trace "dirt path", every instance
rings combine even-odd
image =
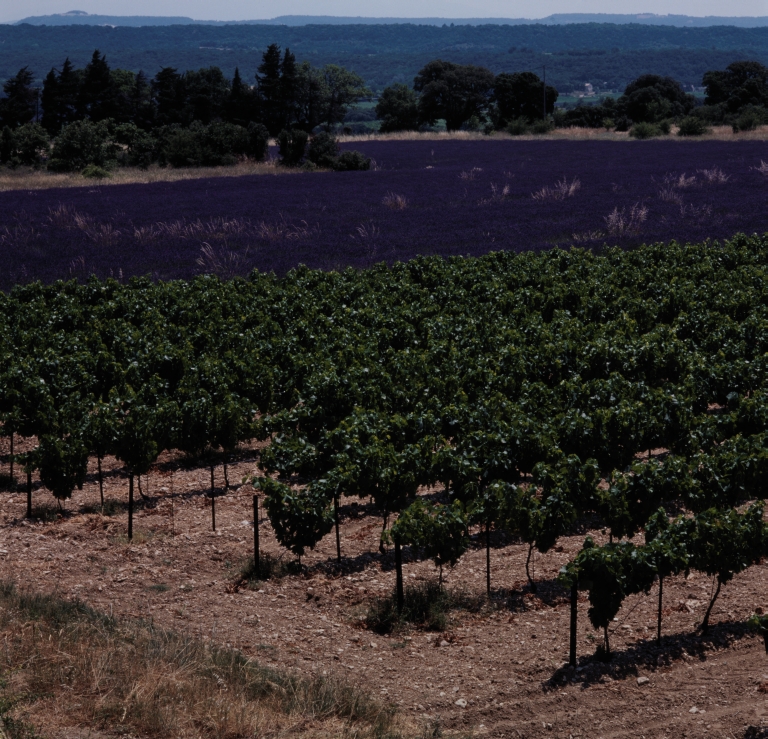
[[[768,659],[761,641],[744,630],[743,621],[758,607],[768,609],[767,566],[754,567],[725,587],[712,613],[713,628],[707,641],[692,635],[710,596],[711,580],[696,574],[665,583],[664,645],[655,647],[656,592],[628,599],[613,626],[610,641],[616,657],[609,665],[591,660],[599,637],[588,622],[586,598],[580,602],[578,645],[580,665],[575,673],[562,666],[567,660],[569,607],[564,593],[554,583],[558,569],[579,550],[585,533],[562,540],[557,550],[536,558],[537,597],[528,592],[524,574],[526,546],[496,542],[492,551],[494,600],[474,612],[456,611],[444,634],[414,630],[406,634],[383,636],[364,630],[361,619],[372,596],[390,593],[395,579],[390,558],[377,553],[381,523],[362,502],[344,499],[342,536],[343,570],[335,570],[335,540],[330,535],[303,562],[306,572],[264,584],[261,590],[233,589],[240,566],[252,552],[252,490],[239,481],[255,469],[255,454],[244,453],[230,468],[229,478],[239,488],[225,493],[221,467],[217,468],[217,533],[211,531],[208,469],[178,468],[169,456],[149,478],[150,505],[136,511],[134,543],[126,542],[126,514],[121,507],[112,517],[99,514],[95,471],[58,517],[49,492],[37,489],[34,498],[46,520],[25,521],[26,494],[0,492],[0,577],[21,587],[77,597],[105,612],[140,618],[241,649],[264,663],[285,666],[305,674],[341,674],[425,724],[438,724],[445,730],[473,730],[478,737],[604,737],[749,737],[768,737]],[[485,589],[485,553],[480,539],[448,576],[448,584],[480,597]],[[128,482],[113,459],[105,461],[107,500],[125,502]],[[436,577],[431,561],[404,565],[408,583]],[[267,521],[261,524],[262,551],[281,556]]]

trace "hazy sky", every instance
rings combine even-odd
[[[513,17],[536,18],[555,13],[599,12],[622,13],[650,12],[664,14],[747,16],[768,15],[768,0],[476,0],[282,0],[278,2],[263,0],[218,0],[214,2],[203,0],[87,0],[27,0],[23,2],[0,0],[0,22],[14,21],[26,16],[65,12],[75,9],[93,13],[117,15],[179,15],[208,20],[235,20],[267,18],[289,14],[418,17]]]

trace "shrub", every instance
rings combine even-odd
[[[220,121],[214,121],[206,126],[200,126],[197,130],[197,134],[201,142],[202,156],[201,165],[206,166],[216,166],[233,164],[239,159],[247,155],[250,149],[251,140],[247,129],[241,126]],[[191,127],[195,130],[195,124]]]
[[[277,136],[280,158],[280,163],[286,166],[295,166],[299,165],[304,157],[307,144],[309,137],[307,133],[300,129],[295,129],[289,130],[283,129]]]
[[[657,125],[645,122],[640,122],[633,125],[630,131],[630,136],[637,139],[649,139],[663,134]]]
[[[133,123],[119,125],[115,131],[115,141],[126,147],[118,156],[119,163],[125,166],[134,166],[143,169],[147,169],[157,157],[157,140],[149,133],[140,129]]]
[[[111,177],[109,171],[97,165],[91,164],[82,170],[81,175],[86,178],[93,179],[103,179]]]
[[[765,109],[758,108],[750,106],[743,109],[738,117],[732,121],[732,128],[734,133],[754,130],[758,127],[766,122],[766,114]]]
[[[295,561],[284,561],[280,558],[276,558],[268,553],[261,553],[259,559],[259,572],[257,577],[253,556],[247,559],[240,569],[236,583],[245,587],[256,587],[260,582],[268,580],[279,580],[286,576],[298,574],[300,570]]]
[[[697,117],[687,116],[680,121],[677,136],[699,136],[709,132],[705,122]]]
[[[117,158],[117,147],[110,137],[109,122],[103,121],[96,123],[86,120],[74,122],[65,126],[55,140],[48,165],[49,169],[55,171],[81,171],[91,164],[107,169],[115,163]]]
[[[516,118],[511,121],[506,128],[506,132],[514,136],[529,134],[529,122],[524,118]]]
[[[625,115],[621,115],[615,119],[615,130],[618,132],[624,132],[629,131],[632,124],[631,120]]]
[[[371,160],[358,151],[344,151],[338,156],[332,168],[337,171],[366,171],[370,169],[371,165]]]
[[[339,151],[339,147],[335,138],[331,133],[321,132],[311,138],[307,153],[307,159],[318,167],[323,168],[335,168]]]
[[[23,165],[37,167],[41,164],[43,159],[49,152],[50,142],[48,134],[42,126],[36,123],[28,123],[12,131],[9,130],[10,136],[7,144],[0,145],[0,149],[4,149],[9,143],[8,158],[4,159],[5,153],[0,154],[0,159],[14,166]]]
[[[250,149],[251,141],[248,131],[243,126],[216,121],[207,126],[195,121],[187,130],[176,126],[163,127],[157,131],[158,145],[158,159],[161,164],[169,164],[175,167],[200,166],[217,166],[234,164],[238,158],[247,155]]]
[[[554,127],[552,123],[547,119],[540,119],[535,121],[531,124],[530,131],[534,134],[546,134],[552,131]]]
[[[248,127],[249,146],[248,151],[248,156],[252,159],[258,161],[263,161],[268,156],[269,138],[269,131],[263,124],[259,123],[251,122]]]

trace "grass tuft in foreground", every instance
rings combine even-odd
[[[102,615],[79,601],[67,601],[54,596],[23,594],[10,585],[0,585],[0,638],[4,644],[4,658],[0,667],[0,720],[12,739],[36,737],[32,725],[60,729],[75,725],[145,736],[193,739],[289,735],[293,737],[352,736],[361,739],[399,738],[393,711],[372,700],[367,694],[335,678],[306,678],[260,665],[240,652],[208,645],[195,639],[139,622],[122,621]]]
[[[404,606],[402,612],[398,613],[395,593],[375,599],[370,604],[365,619],[367,627],[379,633],[388,633],[412,625],[428,630],[437,631],[444,631],[449,623],[449,615],[452,610],[464,610],[474,612],[481,610],[486,601],[484,597],[472,596],[461,590],[441,588],[437,582],[424,582],[426,583],[406,587],[404,593]]]
[[[285,561],[282,557],[275,557],[267,553],[261,553],[259,559],[259,571],[257,575],[253,557],[248,558],[243,564],[239,571],[236,581],[239,586],[251,588],[257,587],[260,582],[268,580],[278,580],[290,575],[296,575],[301,573],[301,566],[294,560]]]

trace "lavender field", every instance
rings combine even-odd
[[[248,273],[252,268],[282,273],[299,264],[325,269],[364,267],[383,261],[407,260],[417,255],[476,255],[495,250],[537,250],[574,245],[596,249],[607,243],[629,247],[648,241],[723,239],[737,232],[768,232],[768,146],[765,142],[599,141],[408,141],[366,142],[354,145],[377,162],[373,171],[205,179],[167,183],[0,192],[0,288],[7,289],[17,282],[75,277],[149,275],[160,280],[213,272],[225,277]]]

